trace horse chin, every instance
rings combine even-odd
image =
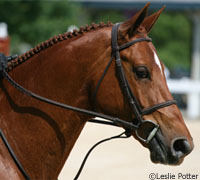
[[[183,159],[181,155],[182,154],[174,153],[176,152],[171,152],[170,148],[167,146],[161,133],[162,132],[158,132],[156,136],[149,142],[148,147],[150,151],[150,155],[151,159],[152,162],[157,163],[168,165],[178,165],[182,163]]]
[[[168,164],[167,155],[166,151],[162,146],[162,145],[157,142],[156,138],[153,138],[149,143],[149,147],[148,145],[150,152],[151,161],[155,163]]]

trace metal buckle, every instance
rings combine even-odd
[[[138,126],[138,127],[135,132],[137,137],[140,138],[138,139],[148,144],[156,134],[159,128],[159,125],[150,120],[143,120]]]

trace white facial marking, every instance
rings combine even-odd
[[[162,73],[162,67],[159,59],[155,51],[153,51],[154,53],[154,58],[156,63],[159,67]]]

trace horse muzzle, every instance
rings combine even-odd
[[[152,162],[157,163],[172,165],[178,165],[182,163],[185,156],[189,154],[192,151],[193,147],[188,141],[187,139],[183,137],[175,138],[170,145],[167,145],[166,141],[162,134],[160,129],[159,129],[154,137],[150,142],[149,141],[148,147],[150,151],[150,154]]]

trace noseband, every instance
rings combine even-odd
[[[3,54],[0,53],[0,74],[4,76],[8,81],[11,85],[23,93],[31,97],[46,103],[50,104],[66,109],[93,116],[102,118],[106,120],[103,120],[92,119],[88,121],[90,122],[99,123],[107,125],[112,125],[122,127],[127,131],[125,133],[128,138],[134,130],[136,135],[141,141],[147,144],[153,139],[157,132],[159,128],[158,124],[150,120],[144,120],[143,117],[145,115],[150,114],[161,108],[176,104],[176,100],[172,100],[157,104],[153,106],[148,108],[142,109],[140,104],[132,91],[128,82],[126,78],[120,57],[120,51],[129,47],[137,43],[146,41],[147,42],[153,41],[149,38],[139,38],[129,42],[120,46],[119,47],[117,39],[118,35],[118,29],[120,25],[119,23],[114,25],[112,29],[111,37],[112,49],[112,53],[111,58],[98,83],[94,93],[93,99],[95,100],[97,93],[102,81],[106,74],[110,66],[113,59],[115,58],[116,66],[116,71],[118,76],[118,80],[123,93],[129,104],[137,122],[137,125],[133,122],[128,122],[118,118],[88,110],[83,109],[72,106],[55,101],[38,95],[26,89],[17,83],[10,77],[6,71],[8,66],[7,63],[12,60],[16,58],[16,55],[7,57]],[[23,168],[12,149],[9,144],[3,132],[0,127],[0,135],[4,142],[8,150],[15,162],[17,166],[25,178],[26,179],[30,179],[30,178]],[[114,136],[114,137],[103,140],[99,143],[95,144],[88,153],[90,153],[93,148],[97,145],[108,140],[116,138],[122,138],[123,133],[118,136]],[[77,179],[82,169],[80,169],[75,179]],[[146,136],[142,134],[146,131]],[[87,155],[85,162],[89,154]],[[85,161],[82,167],[83,168]]]

